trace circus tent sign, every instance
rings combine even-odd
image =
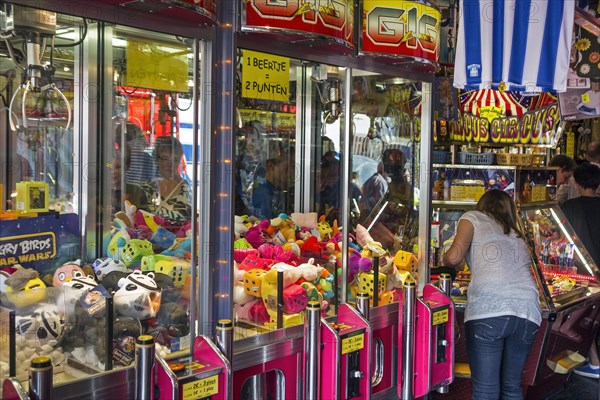
[[[450,124],[451,140],[456,141],[502,144],[552,144],[552,137],[560,119],[559,108],[555,96],[545,93],[534,96],[522,96],[513,92],[484,89],[485,90],[461,92],[459,100],[459,112],[458,121]]]

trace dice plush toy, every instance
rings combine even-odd
[[[264,276],[267,271],[260,269],[251,269],[244,274],[243,283],[246,294],[256,297],[261,297],[261,289],[263,281]]]

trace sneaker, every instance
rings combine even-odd
[[[600,366],[593,366],[588,362],[577,368],[573,371],[575,374],[586,377],[592,378],[596,378],[596,379],[600,378]]]

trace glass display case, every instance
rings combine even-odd
[[[415,247],[418,233],[418,207],[420,104],[420,84],[388,75],[352,69],[350,101],[352,136],[343,131],[347,69],[251,51],[242,50],[238,63],[238,125],[236,140],[236,240],[234,246],[236,266],[235,306],[239,338],[277,328],[275,303],[276,281],[273,268],[284,271],[284,307],[282,327],[301,324],[307,299],[319,299],[324,305],[325,315],[335,315],[335,307],[340,302],[343,279],[347,284],[347,299],[350,303],[359,291],[367,290],[374,299],[373,305],[389,304],[398,300],[397,291],[416,269]],[[285,96],[267,96],[244,89],[251,86],[252,71],[248,69],[255,59],[267,59],[289,66],[289,72],[280,80],[289,90]],[[342,168],[345,156],[350,158],[351,176],[345,178],[351,183],[348,194],[350,228],[342,228],[343,185]],[[343,259],[342,237],[349,233],[348,276],[341,276]],[[285,271],[286,264],[308,272],[296,277]],[[360,283],[376,279],[379,292]],[[343,154],[347,140],[351,154]],[[380,187],[372,185],[375,178],[380,178]],[[402,255],[394,265],[394,258],[401,249]]]
[[[193,123],[197,113],[193,93],[200,74],[192,39],[88,19],[15,6],[16,32],[4,42],[10,50],[0,54],[0,65],[14,73],[1,75],[3,99],[8,99],[11,111],[4,114],[0,137],[6,145],[0,150],[1,172],[0,265],[0,304],[3,308],[1,378],[12,376],[25,381],[32,357],[49,356],[54,366],[54,383],[67,383],[133,365],[135,341],[140,334],[152,335],[162,355],[190,349],[196,317],[191,311],[192,277],[196,277],[197,253],[191,246],[198,234],[191,224],[198,200],[197,181],[193,181]],[[19,14],[50,21],[48,26],[20,26]],[[40,42],[25,46],[29,29],[40,33]],[[39,65],[23,65],[25,54],[29,63],[37,53]]]
[[[432,226],[432,265],[439,265],[444,251],[451,245],[459,218],[466,211],[475,207],[477,201],[486,190],[499,189],[506,191],[515,199],[532,249],[533,272],[538,280],[541,300],[547,310],[563,307],[590,296],[598,291],[597,268],[583,247],[559,208],[552,200],[555,194],[556,170],[551,168],[433,164],[433,197],[438,199],[432,201],[434,210]],[[457,273],[453,295],[456,303],[464,303],[467,298],[469,278],[468,266],[465,270]]]
[[[494,166],[482,165],[468,165],[432,164],[432,205],[468,205],[477,202],[486,191],[493,189],[502,190],[508,193],[519,204],[536,204],[555,201],[556,191],[556,169],[536,167]]]
[[[600,275],[597,267],[558,206],[538,207],[522,206],[520,212],[534,250],[534,254],[542,274],[547,291],[545,295],[549,296],[547,300],[557,309],[563,308],[596,294],[600,291]]]
[[[381,306],[397,302],[403,282],[415,280],[417,269],[417,249],[420,175],[421,83],[387,74],[380,74],[354,69],[352,85],[352,143],[351,218],[350,243],[357,251],[350,250],[348,265],[348,302],[354,302],[357,294],[366,291],[371,297],[371,306]]]

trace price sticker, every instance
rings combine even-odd
[[[432,317],[432,325],[438,325],[443,323],[448,322],[449,316],[449,310],[447,309],[437,311],[433,312]]]
[[[588,103],[590,100],[589,93],[585,92],[587,93],[582,94],[581,99],[582,97],[582,102],[584,103]]]
[[[182,400],[191,400],[205,398],[213,395],[218,394],[218,375],[198,380],[183,384]]]
[[[345,354],[359,350],[364,348],[364,333],[349,337],[342,339],[342,354]]]

